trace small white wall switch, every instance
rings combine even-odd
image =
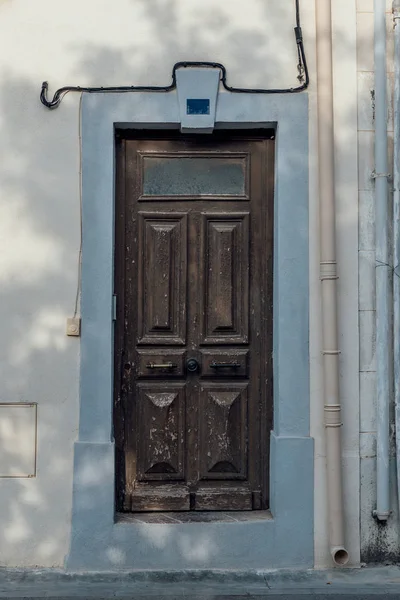
[[[81,323],[81,319],[77,317],[73,318],[69,318],[67,319],[67,323],[66,332],[67,336],[80,336]]]

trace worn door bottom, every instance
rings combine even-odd
[[[257,511],[232,511],[226,512],[220,511],[166,512],[116,513],[116,523],[155,523],[159,524],[178,523],[199,523],[215,522],[222,523],[250,521],[271,520],[273,516],[269,510],[261,510]]]

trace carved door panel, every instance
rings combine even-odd
[[[237,510],[263,509],[268,506],[268,444],[272,403],[272,203],[273,187],[273,139],[221,135],[185,137],[159,134],[152,139],[119,139],[117,146],[117,179],[115,281],[117,300],[115,371],[115,409],[114,413],[117,465],[117,508],[124,511]]]

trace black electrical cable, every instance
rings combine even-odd
[[[64,95],[69,92],[105,93],[126,92],[169,92],[176,89],[176,72],[179,68],[198,67],[208,67],[221,69],[221,82],[225,90],[234,93],[272,94],[285,93],[296,93],[301,92],[307,89],[310,81],[301,27],[300,10],[299,0],[295,0],[296,16],[296,26],[294,29],[298,52],[298,78],[301,84],[296,87],[280,89],[242,88],[230,86],[227,82],[227,74],[225,66],[219,63],[209,62],[190,62],[184,61],[176,63],[173,68],[171,84],[166,86],[128,86],[94,87],[65,86],[57,90],[54,95],[52,100],[47,100],[48,82],[43,82],[40,95],[40,99],[43,105],[50,109],[58,108]]]

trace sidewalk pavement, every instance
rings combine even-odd
[[[0,568],[0,599],[10,598],[41,598],[63,600],[75,598],[95,598],[99,600],[109,598],[144,600],[149,599],[212,600],[233,598],[233,600],[252,599],[281,600],[299,598],[303,600],[308,597],[314,600],[362,600],[369,598],[376,600],[400,598],[400,567],[369,567],[358,569],[309,570],[305,571],[291,570],[241,571],[173,571],[163,572],[147,571],[108,573],[67,573],[61,570],[40,569],[26,570]]]

